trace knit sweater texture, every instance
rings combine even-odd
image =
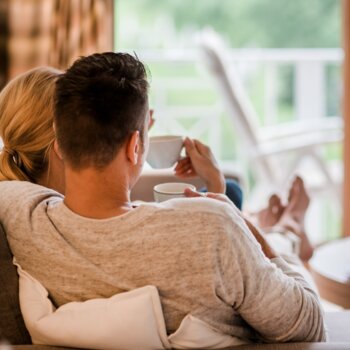
[[[322,312],[317,295],[300,274],[296,272],[281,258],[267,259],[256,240],[237,211],[227,204],[207,198],[175,199],[159,204],[149,204],[141,205],[126,214],[106,219],[97,220],[80,216],[73,212],[65,205],[63,196],[55,191],[24,181],[1,181],[0,186],[0,220],[5,229],[12,252],[21,266],[44,285],[56,307],[72,301],[82,301],[93,298],[106,297],[147,285],[154,285],[158,288],[168,333],[174,332],[186,315],[190,314],[210,324],[214,329],[246,340],[285,341],[325,341],[325,331]]]

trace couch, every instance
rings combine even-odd
[[[0,350],[1,348],[1,341],[6,341],[14,345],[11,349],[18,350],[47,350],[64,349],[59,347],[32,345],[30,337],[26,329],[20,310],[18,299],[18,277],[16,269],[12,262],[12,256],[7,243],[6,236],[0,225]],[[350,311],[326,313],[326,322],[329,333],[330,343],[297,343],[275,344],[259,344],[239,346],[234,348],[238,350],[253,349],[261,350],[266,349],[296,350],[300,349],[313,350],[317,350],[326,349],[330,350],[345,349],[350,349]],[[152,185],[161,182],[173,181],[174,179],[171,174],[165,172],[157,173],[148,172],[146,176],[142,177],[133,194],[135,198],[146,200],[150,200],[152,195]],[[191,182],[198,186],[201,186],[200,180],[196,179]],[[138,193],[140,188],[142,193]],[[236,178],[233,174],[232,178]]]

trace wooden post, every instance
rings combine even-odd
[[[343,31],[343,42],[344,54],[343,75],[344,79],[343,90],[343,106],[344,128],[344,180],[343,195],[344,201],[343,224],[343,236],[350,236],[350,0],[343,0],[342,3]]]

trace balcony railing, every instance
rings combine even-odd
[[[343,57],[342,49],[242,49],[230,51],[228,64],[235,64],[258,112],[260,125],[266,126],[293,119],[308,120],[326,116],[339,115],[341,90],[340,68]],[[157,124],[154,132],[180,133],[202,138],[210,144],[219,159],[223,161],[229,161],[234,159],[237,152],[225,150],[228,142],[231,147],[235,147],[230,140],[228,129],[232,129],[234,135],[233,126],[226,120],[224,107],[212,81],[201,62],[201,56],[198,50],[178,50],[156,51],[139,51],[138,55],[149,67],[151,71],[151,102],[156,111]],[[281,103],[281,99],[285,98],[289,101]],[[285,95],[281,97],[281,89]]]

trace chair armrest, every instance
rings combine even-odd
[[[303,134],[290,137],[286,137],[282,139],[276,139],[268,141],[262,142],[260,148],[259,153],[256,154],[256,157],[265,157],[265,156],[282,154],[288,152],[305,150],[312,149],[316,146],[322,146],[341,142],[343,140],[343,136],[342,131],[333,131],[335,132],[324,133]]]
[[[269,126],[262,127],[259,131],[259,135],[263,141],[283,139],[283,138],[304,135],[308,135],[318,133],[325,133],[341,131],[343,130],[343,118],[335,116],[331,117],[310,118],[309,120],[297,120],[295,121],[282,123],[277,125]]]
[[[239,346],[231,349],[238,350],[254,350],[252,349],[261,350],[300,350],[335,350],[350,349],[350,334],[349,330],[350,318],[350,311],[339,311],[335,312],[325,312],[325,322],[327,327],[327,331],[329,339],[327,343],[299,343],[265,344],[252,344]]]

